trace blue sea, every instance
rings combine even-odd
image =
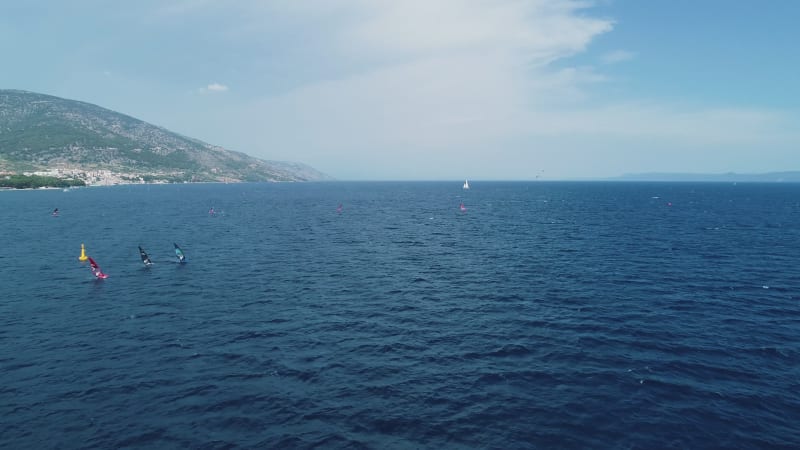
[[[143,185],[0,193],[0,449],[126,448],[569,449],[799,448],[800,432],[800,184],[475,182],[467,192],[456,182],[430,182]],[[79,259],[81,243],[109,277],[99,281]],[[188,262],[177,265],[172,243],[180,244]],[[149,252],[153,266],[142,265],[137,246]]]

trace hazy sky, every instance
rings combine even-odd
[[[225,1],[196,0],[111,2],[103,0],[5,2],[0,9],[0,88],[24,89],[97,104],[207,142],[267,159],[304,162],[339,179],[510,179],[602,177],[634,172],[758,172],[800,169],[800,1],[788,0],[253,0]]]

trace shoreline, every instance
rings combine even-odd
[[[88,184],[84,186],[59,187],[47,186],[32,188],[22,188],[6,187],[0,186],[0,192],[11,191],[28,191],[51,190],[62,190],[67,191],[79,189],[103,187],[128,186],[142,186],[165,185],[189,185],[212,184],[233,184],[256,183],[310,183],[315,181],[288,181],[270,180],[268,181],[209,181],[181,182],[171,183],[163,182],[143,183],[139,182],[133,183],[95,184]]]

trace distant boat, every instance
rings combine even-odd
[[[342,213],[343,209],[343,206],[340,202],[337,208],[337,213]]]
[[[179,263],[185,263],[185,256],[182,251],[180,247],[175,243],[174,244],[174,250]]]
[[[467,210],[467,209],[464,204],[465,203],[461,202],[459,207],[461,212],[466,212]]]
[[[140,256],[144,265],[148,266],[152,265],[152,262],[147,254],[142,248],[141,246],[138,247],[140,254]]]
[[[90,263],[90,269],[97,279],[104,279],[108,277],[108,275],[102,272],[98,264],[90,257],[88,257],[88,259]]]
[[[59,214],[59,209],[57,208],[56,207],[52,213],[52,216],[58,216]]]
[[[467,180],[466,179],[463,185],[463,189],[465,190],[468,190],[469,188],[469,184]]]

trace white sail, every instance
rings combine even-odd
[[[464,190],[469,189],[469,184],[467,180],[465,180],[463,187]]]

